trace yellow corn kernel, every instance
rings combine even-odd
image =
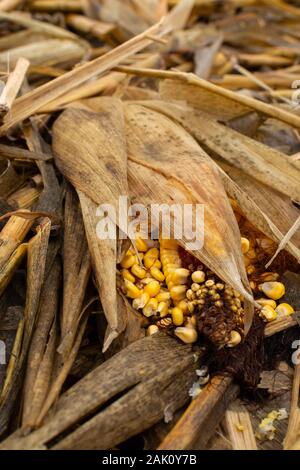
[[[153,265],[153,267],[155,267],[161,270],[162,266],[162,264],[160,260],[158,258],[158,261],[157,259]]]
[[[205,272],[201,271],[194,271],[191,276],[193,283],[198,283],[196,284],[203,283],[205,280],[205,276],[206,278]]]
[[[251,265],[252,261],[251,259],[246,256],[244,256],[244,264],[246,268],[250,265]]]
[[[143,291],[148,293],[150,297],[156,297],[160,291],[160,285],[158,281],[157,280],[153,280],[147,284],[144,289],[145,290]]]
[[[193,283],[191,286],[191,288],[192,292],[196,292],[202,287],[197,283]]]
[[[157,295],[156,297],[159,303],[160,302],[166,302],[170,300],[171,298],[170,293],[167,291],[160,291]]]
[[[128,280],[129,281],[133,283],[135,282],[135,278],[130,272],[128,269],[122,269],[121,272],[123,278]]]
[[[147,329],[146,335],[149,336],[153,335],[159,332],[159,329],[157,325],[150,325]]]
[[[136,256],[129,254],[130,255],[125,255],[120,264],[122,268],[123,268],[127,269],[132,267],[136,262]]]
[[[253,261],[254,260],[257,258],[257,254],[254,248],[250,249],[249,249],[246,255],[246,257]]]
[[[142,252],[146,252],[148,250],[148,246],[145,240],[139,237],[137,237],[135,241],[136,247],[138,251]]]
[[[152,267],[151,269],[150,267],[150,273],[153,278],[161,282],[163,282],[165,278],[164,274],[157,268],[156,267]]]
[[[277,300],[281,298],[285,293],[285,285],[280,282],[275,282],[265,282],[260,285],[259,288],[266,296],[274,300]]]
[[[186,298],[190,301],[194,300],[196,297],[192,289],[188,289],[186,293]]]
[[[261,239],[260,240],[260,246],[264,251],[268,253],[272,253],[275,247],[276,250],[276,243],[272,240],[268,238],[263,238]]]
[[[248,239],[244,237],[241,237],[241,245],[242,253],[245,254],[249,251],[250,247],[250,243]]]
[[[230,339],[228,343],[227,342],[227,347],[234,347],[238,345],[241,341],[241,336],[237,331],[233,330],[232,330],[230,334]]]
[[[260,315],[265,321],[270,322],[276,320],[277,316],[277,314],[275,310],[270,306],[268,305],[266,305],[261,309],[260,314]]]
[[[163,248],[160,244],[160,251],[161,255],[174,255],[178,256],[178,248],[179,247],[170,249]]]
[[[133,308],[137,310],[144,307],[148,302],[150,299],[150,297],[148,293],[147,292],[143,292],[143,293],[133,300],[132,304]]]
[[[257,303],[264,307],[265,305],[269,305],[270,306],[274,309],[275,309],[277,304],[276,303],[274,300],[270,299],[261,298],[255,301],[257,302]]]
[[[176,250],[178,248],[178,244],[176,240],[168,239],[161,239],[160,242],[160,246],[163,248],[167,249]]]
[[[167,268],[171,265],[176,268],[176,269],[181,267],[181,261],[177,258],[173,257],[169,258],[171,257],[166,258],[162,257],[159,259],[161,259],[163,271],[165,272]]]
[[[175,285],[186,284],[190,273],[188,269],[183,268],[179,268],[174,271],[172,275],[171,282],[175,283],[173,284]]]
[[[194,328],[188,327],[177,327],[174,332],[177,337],[182,341],[187,344],[193,343],[197,341],[198,336],[197,332]]]
[[[261,282],[273,281],[277,281],[278,277],[279,279],[279,274],[274,272],[266,272],[262,274],[261,273],[260,278]]]
[[[172,310],[171,315],[172,313],[172,320],[174,325],[176,326],[180,326],[182,325],[184,321],[184,317],[183,312],[180,308],[176,307],[175,306]]]
[[[152,278],[149,273],[147,273],[145,278],[142,279],[138,282],[142,284],[142,285],[146,285],[150,283],[151,282],[155,281],[156,280]]]
[[[247,266],[246,271],[248,275],[250,275],[254,273],[255,271],[255,266],[251,264]]]
[[[161,301],[163,302],[159,302],[157,310],[157,314],[158,312],[161,318],[162,316],[162,318],[168,315],[169,307],[169,303],[165,301]]]
[[[197,305],[195,301],[189,301],[188,304],[188,311],[191,315],[194,311],[196,306]]]
[[[138,289],[136,285],[132,283],[132,282],[125,279],[124,282],[125,289],[126,291],[126,295],[130,298],[134,299],[138,297],[138,296],[142,294],[142,290]]]
[[[195,329],[197,325],[197,320],[195,315],[190,316],[192,317],[187,317],[185,321],[184,326],[188,328],[192,328]]]
[[[151,298],[147,304],[145,306],[142,311],[143,311],[144,316],[149,317],[156,314],[158,306],[158,303],[156,298]]]
[[[161,250],[160,253],[160,258],[163,259],[167,260],[170,259],[175,259],[180,261],[180,257],[177,250]]]
[[[183,285],[176,285],[178,286],[173,286],[170,288],[170,292],[172,300],[177,301],[183,300],[185,298],[186,290],[187,292],[187,287]]]
[[[146,270],[142,268],[137,264],[134,264],[131,268],[131,270],[132,274],[140,279],[141,279],[145,278],[146,274]]]
[[[159,250],[156,248],[151,248],[145,253],[143,261],[146,268],[149,269],[153,266],[156,261],[158,261],[159,254]]]
[[[184,300],[181,300],[176,306],[182,310],[185,315],[188,311],[188,302],[185,298]]]
[[[275,309],[276,313],[281,316],[285,316],[290,315],[293,313],[294,313],[294,309],[290,304],[286,303],[280,303]]]

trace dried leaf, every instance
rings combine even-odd
[[[104,98],[97,104],[99,112],[95,113],[83,110],[75,109],[66,110],[54,125],[53,138],[53,146],[57,165],[61,171],[74,185],[80,198],[89,246],[92,254],[94,268],[96,273],[98,289],[105,313],[113,335],[107,341],[105,347],[109,345],[113,337],[116,337],[118,329],[118,319],[115,288],[116,282],[116,240],[98,240],[96,232],[96,212],[98,204],[110,204],[118,212],[119,197],[128,195],[127,176],[127,160],[122,105],[118,99],[110,98]],[[112,286],[113,293],[107,290],[107,285]]]
[[[245,407],[238,401],[232,403],[226,411],[225,416],[225,420],[227,429],[231,442],[233,450],[257,450],[256,440],[254,434],[249,413]]]
[[[24,372],[24,366],[29,348],[40,300],[40,296],[45,273],[46,257],[50,232],[51,223],[48,221],[28,243],[28,265],[26,302],[24,314],[24,318],[20,322],[14,345],[15,353],[12,357],[0,399],[0,435],[6,430],[8,425],[13,406],[21,386],[21,382]]]
[[[104,55],[78,67],[51,81],[33,90],[15,101],[11,114],[0,129],[0,134],[3,135],[12,127],[35,113],[39,109],[71,89],[117,65],[123,60],[145,48],[153,42],[151,35],[157,36],[159,38],[171,32],[173,28],[179,27],[182,23],[182,16],[185,18],[186,11],[190,12],[189,8],[193,0],[182,0],[184,1],[159,23],[151,27],[140,35],[135,37]]]
[[[164,113],[179,121],[196,139],[210,151],[215,153],[234,166],[242,170],[259,181],[288,196],[297,201],[300,201],[300,191],[299,187],[300,171],[291,161],[288,156],[280,152],[224,126],[199,111],[180,106],[167,105],[159,103],[151,102],[150,106],[164,111]]]

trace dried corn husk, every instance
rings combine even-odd
[[[0,66],[1,70],[5,70],[7,66],[7,55],[9,52],[10,64],[11,66],[15,66],[19,58],[22,57],[26,58],[33,65],[57,65],[65,62],[72,63],[80,61],[84,57],[85,49],[79,43],[71,40],[63,39],[49,39],[26,45],[17,47],[1,53],[0,54]]]
[[[293,163],[289,157],[282,153],[250,138],[234,130],[224,126],[212,119],[207,114],[203,114],[198,110],[194,110],[180,106],[151,102],[149,106],[153,107],[162,111],[169,116],[179,121],[205,148],[221,157],[227,162],[242,170],[259,181],[284,194],[297,201],[300,201],[300,190],[299,186],[300,176],[300,170]]]
[[[153,37],[160,38],[172,31],[172,30],[183,26],[190,13],[193,4],[193,0],[183,0],[175,9],[157,24],[151,27],[143,33],[135,37],[104,55],[78,67],[47,83],[38,87],[16,100],[12,109],[12,113],[7,118],[0,129],[0,134],[3,135],[12,127],[21,121],[32,115],[38,110],[71,89],[104,72],[119,64],[123,60],[138,52],[153,43]]]
[[[243,294],[251,303],[252,299],[250,292],[238,241],[239,237],[238,227],[218,174],[218,169],[207,154],[201,149],[191,136],[180,127],[161,114],[148,109],[140,105],[129,103],[126,107],[126,118],[128,157],[136,166],[135,184],[130,185],[130,192],[140,202],[165,203],[170,201],[170,185],[181,194],[181,198],[172,202],[180,202],[201,203],[205,205],[205,228],[204,247],[200,250],[194,250],[193,254],[208,266],[224,280]],[[249,305],[249,315],[246,330],[251,322],[251,307]],[[188,249],[187,240],[183,238],[179,242]],[[157,180],[163,181],[157,187]],[[159,194],[156,188],[160,187]]]
[[[178,121],[197,138],[201,135],[208,146],[213,146],[212,141],[215,137],[220,153],[228,157],[232,164],[228,164],[224,159],[214,158],[217,163],[227,174],[221,171],[221,176],[226,190],[229,195],[237,200],[241,209],[247,218],[260,230],[276,242],[280,242],[289,228],[293,226],[299,216],[299,212],[291,202],[288,196],[279,193],[279,185],[287,193],[296,195],[299,191],[299,187],[297,183],[299,170],[292,164],[287,156],[236,132],[228,138],[233,146],[230,153],[225,140],[219,139],[215,136],[206,141],[203,130],[204,122],[207,130],[211,124],[214,129],[219,125],[207,116],[203,115],[198,111],[164,103],[151,101],[144,104],[150,107],[159,110]],[[272,174],[267,186],[253,177],[257,175],[254,161],[259,162],[259,167],[265,168],[267,173],[272,165],[259,156],[275,152],[278,159],[277,170]],[[246,144],[250,143],[250,152],[244,156],[244,163],[239,163],[243,160],[234,155],[234,147],[237,154],[241,151],[239,146],[235,147],[236,139],[245,139]],[[286,245],[286,249],[299,260],[299,236],[297,232]],[[291,178],[291,185],[294,181],[293,189],[286,189],[286,182],[289,174]],[[246,166],[250,175],[238,168],[242,166]],[[253,163],[248,162],[253,155]],[[225,132],[232,131],[224,127]],[[262,176],[263,171],[262,171],[260,179],[265,180]],[[277,175],[280,181],[276,180]]]
[[[77,109],[70,109],[64,112],[55,124],[53,135],[53,146],[57,164],[63,174],[72,182],[79,194],[88,241],[92,255],[99,293],[111,332],[109,338],[114,339],[119,329],[118,320],[116,291],[114,287],[116,283],[116,240],[98,240],[96,232],[97,217],[96,212],[97,206],[101,204],[111,204],[118,214],[119,197],[128,195],[127,176],[127,160],[122,107],[121,103],[118,99],[110,98],[103,98],[97,102],[99,113]],[[110,340],[107,340],[105,347],[109,346]],[[111,286],[111,292],[107,289],[107,285]]]

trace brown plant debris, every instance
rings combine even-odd
[[[115,449],[129,451],[133,449],[231,449],[236,450],[299,449],[300,421],[299,399],[300,253],[300,80],[300,0],[0,0],[0,449]]]

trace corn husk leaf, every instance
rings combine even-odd
[[[123,129],[123,115],[121,102],[117,99],[111,98],[104,98],[102,102],[102,112],[97,113],[76,109],[67,109],[56,121],[53,128],[53,146],[56,164],[60,170],[73,185],[78,190],[83,192],[98,204],[107,203],[117,207],[119,195],[124,195],[128,194],[126,174],[127,157],[125,148],[126,144]]]
[[[300,201],[300,170],[292,162],[288,156],[280,152],[220,124],[208,116],[200,111],[180,106],[151,102],[150,106],[160,110],[169,116],[177,120],[203,145],[210,151],[221,157],[228,163],[242,170],[259,181],[284,194],[297,201]]]
[[[180,101],[208,113],[213,117],[219,120],[226,121],[248,114],[251,110],[250,108],[242,104],[235,102],[228,98],[219,95],[211,91],[197,87],[192,85],[188,85],[177,80],[162,80],[159,89],[161,98],[166,101]]]
[[[25,428],[33,426],[38,415],[50,385],[52,369],[54,361],[55,348],[56,344],[57,323],[55,318],[57,314],[59,302],[59,293],[61,277],[61,268],[59,260],[57,258],[52,266],[43,286],[41,294],[41,299],[35,327],[32,338],[28,354],[28,362],[25,379],[24,390],[22,425]]]
[[[63,261],[64,267],[64,273],[63,304],[61,320],[61,343],[57,351],[61,354],[64,363],[66,361],[75,339],[77,333],[80,316],[82,310],[88,282],[91,270],[91,260],[86,238],[81,210],[78,198],[73,188],[68,188],[66,196],[64,221],[65,220]]]
[[[215,113],[215,117],[222,121],[246,114],[249,110],[253,110],[261,114],[274,118],[300,129],[300,117],[293,113],[280,107],[265,103],[254,98],[232,91],[190,74],[180,72],[160,71],[156,75],[160,78],[173,78],[169,80],[162,81],[160,87],[161,95],[165,101],[173,100],[186,102],[191,105],[203,111],[207,110],[208,113]],[[235,114],[231,111],[235,109]]]
[[[117,72],[111,72],[95,80],[89,81],[76,88],[75,89],[65,93],[50,103],[40,109],[39,112],[46,113],[69,106],[73,106],[75,107],[79,105],[79,100],[83,100],[80,104],[88,102],[87,98],[91,96],[95,96],[88,104],[90,108],[96,111],[94,104],[98,100],[97,96],[101,94],[105,95],[108,91],[110,93],[125,81],[129,80],[126,74]],[[159,62],[160,57],[158,53],[148,54],[146,59],[140,62],[146,66],[156,66]],[[137,60],[137,56],[134,56],[132,60],[133,64]]]
[[[79,40],[79,37],[69,31],[65,30],[64,28],[34,19],[29,16],[25,15],[21,15],[17,12],[7,13],[0,11],[0,19],[13,22],[30,30],[37,33],[42,33],[46,36],[50,36],[62,38],[67,38],[75,40]]]
[[[113,341],[124,328],[122,311],[117,307],[116,276],[116,264],[117,260],[116,245],[116,240],[102,240],[98,238],[96,230],[97,221],[96,212],[98,205],[82,191],[78,191],[85,228],[89,249],[92,259],[93,267],[96,279],[96,283],[102,305],[108,324],[108,328],[103,346],[103,352],[107,349]],[[107,288],[111,285],[111,289]]]
[[[114,23],[120,28],[124,30],[132,36],[139,34],[147,29],[150,25],[146,19],[137,14],[130,4],[123,0],[101,0],[101,5],[100,16],[101,20],[107,22]]]
[[[222,159],[215,157],[214,159],[224,171],[221,171],[221,175],[226,191],[232,198],[236,199],[242,211],[249,221],[266,235],[275,241],[280,243],[284,236],[297,220],[299,216],[299,212],[296,207],[292,204],[290,198],[280,193],[276,190],[259,181],[235,166]],[[214,122],[207,116],[202,115],[199,111],[189,109],[188,111],[183,107],[176,106],[164,103],[164,106],[159,102],[145,103],[152,108],[162,110],[164,113],[178,121],[197,138],[200,133],[203,137],[202,126],[205,120],[210,126],[211,122],[213,127],[218,124]],[[258,144],[257,149],[264,157],[267,153],[267,151],[276,153],[278,168],[276,174],[280,177],[282,184],[284,188],[284,179],[281,175],[281,165],[280,161],[285,161],[282,170],[287,167],[289,172],[293,175],[293,181],[295,182],[297,178],[298,169],[289,161],[287,156],[277,151],[233,131],[234,135],[227,138],[228,142],[233,142],[237,138],[246,139],[246,144],[250,143],[253,148]],[[286,245],[286,249],[297,259],[299,259],[300,237],[297,231],[291,238]],[[229,159],[235,163],[238,159],[231,155],[226,151]],[[251,174],[251,167],[253,170],[254,161],[252,165],[247,163],[248,171]],[[269,168],[271,163],[262,161],[261,164]],[[298,185],[294,184],[294,190],[298,192]],[[218,148],[221,148],[223,141],[219,141]],[[206,141],[208,147],[211,143]],[[225,130],[230,132],[231,130],[224,128]],[[258,157],[255,153],[254,158]],[[224,145],[226,150],[226,141]]]
[[[134,162],[136,174],[132,175],[131,169],[129,164],[129,177],[134,176],[134,184],[130,184],[130,192],[135,195],[138,202],[167,203],[173,199],[173,203],[200,203],[205,205],[205,226],[204,245],[202,249],[193,250],[193,254],[203,262],[222,279],[243,294],[248,301],[253,300],[249,287],[240,247],[240,239],[239,230],[233,213],[218,173],[218,168],[209,157],[185,130],[163,115],[137,104],[129,103],[125,106],[128,156],[130,162]],[[183,236],[179,243],[189,251],[187,239]],[[249,305],[248,316],[246,323],[246,331],[251,323],[251,309]],[[180,197],[174,199],[169,195],[175,191],[179,191]]]
[[[20,322],[14,345],[15,352],[11,357],[0,398],[0,435],[6,430],[14,402],[20,389],[21,381],[24,371],[24,366],[29,348],[40,300],[40,296],[45,273],[46,257],[49,239],[51,224],[49,220],[46,220],[37,233],[28,243],[28,253],[27,268],[28,272],[27,283],[26,303],[24,313],[24,317]]]
[[[67,62],[73,63],[79,61],[83,58],[85,51],[84,47],[77,42],[65,39],[47,39],[39,42],[20,46],[1,53],[0,54],[0,66],[1,70],[5,70],[7,62],[7,54],[9,54],[10,62],[11,66],[15,66],[19,58],[23,57],[30,61],[31,65],[55,65]]]
[[[118,212],[119,197],[128,195],[127,174],[127,160],[122,105],[118,99],[110,98],[104,98],[97,101],[98,113],[77,109],[66,110],[54,125],[53,136],[53,145],[56,163],[60,170],[71,182],[79,194],[88,241],[92,256],[100,296],[108,323],[111,330],[110,340],[117,336],[118,329],[117,299],[114,287],[116,283],[116,240],[99,240],[96,233],[97,220],[96,215],[97,204],[110,204]],[[108,292],[107,285],[112,286],[112,292]],[[108,347],[110,341],[108,338],[104,347]]]

